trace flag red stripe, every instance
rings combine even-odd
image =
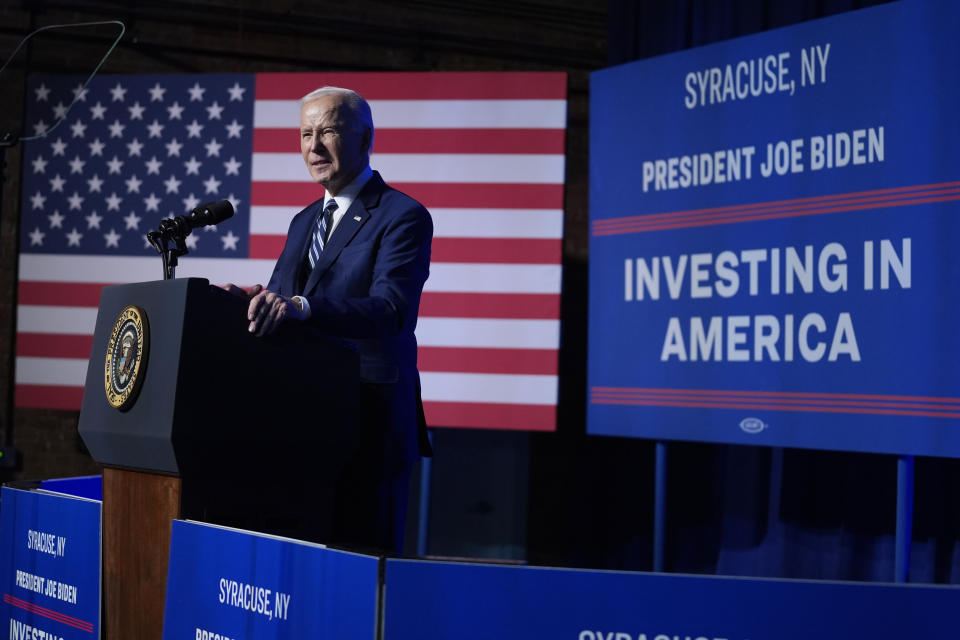
[[[76,358],[86,360],[91,356],[92,342],[92,335],[46,334],[23,332],[19,332],[17,336],[16,355],[27,357]]]
[[[75,306],[99,307],[101,289],[107,284],[93,283],[94,284],[30,281],[19,281],[18,286],[18,303],[22,305]]]
[[[462,371],[466,372],[547,375],[556,375],[558,371],[557,350],[436,347],[420,346],[418,350],[418,366],[423,371]],[[23,357],[39,357],[87,359],[91,356],[92,335],[78,335],[18,333],[16,355]]]
[[[465,263],[540,264],[559,264],[562,256],[562,244],[560,239],[476,238],[433,238],[431,262]],[[267,235],[257,234],[250,237],[250,257],[256,259],[275,259],[280,255],[286,239],[285,235]]]
[[[377,129],[374,146],[374,153],[433,153],[455,154],[459,153],[486,154],[564,154],[565,133],[564,129],[512,129],[502,132],[485,129]],[[299,132],[296,128],[259,128],[253,132],[253,152],[258,153],[272,153],[297,152]]]
[[[530,319],[559,319],[560,309],[560,294],[476,293],[439,292],[424,292],[421,299],[419,317],[457,317],[480,318]]]
[[[424,292],[421,301],[419,316],[424,317],[450,317],[532,319],[559,319],[560,294],[474,293]],[[21,281],[18,288],[20,305],[95,307],[99,305],[100,291],[104,284],[62,283]]]
[[[36,385],[26,384],[17,384],[15,388],[15,406],[19,408],[39,408],[69,410],[79,410],[82,404],[83,386]]]
[[[443,402],[425,401],[424,408],[428,425],[432,427],[452,427],[544,431],[554,431],[556,423],[556,406],[548,405],[523,405],[499,404]]]
[[[475,348],[440,347],[429,347],[419,346],[418,351],[418,368],[424,372],[460,372],[506,374],[547,375],[558,375],[558,350]]]
[[[474,208],[485,209],[496,208],[519,209],[563,209],[563,184],[439,183],[390,183],[391,186],[413,197],[429,208]],[[254,181],[251,186],[251,205],[256,206],[289,206],[299,208],[323,196],[322,188],[308,181],[284,182]]]
[[[255,99],[291,100],[298,99],[322,86],[348,86],[369,100],[488,99],[566,99],[567,83],[566,74],[562,72],[472,72],[455,73],[447,72],[375,72],[361,73],[353,72],[307,73],[279,73],[257,74]]]
[[[286,237],[285,235],[250,234],[250,258],[255,259],[276,259],[281,253],[285,243]]]

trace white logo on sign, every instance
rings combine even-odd
[[[759,433],[769,426],[760,419],[752,417],[749,417],[744,419],[739,423],[740,429],[747,433],[754,434]]]

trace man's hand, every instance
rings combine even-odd
[[[250,323],[248,330],[258,336],[264,336],[273,332],[283,322],[288,319],[301,320],[305,319],[305,314],[297,303],[291,299],[261,288],[250,300],[248,311],[248,319]]]
[[[231,283],[228,283],[224,285],[218,285],[220,288],[232,294],[249,300],[263,290],[263,285],[257,284],[252,286],[248,289],[244,289]]]

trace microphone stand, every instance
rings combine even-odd
[[[235,213],[232,205],[229,201],[225,200],[220,202],[203,204],[196,208],[188,215],[168,218],[161,221],[157,230],[148,232],[145,237],[162,258],[163,268],[163,280],[172,280],[175,275],[175,269],[178,264],[178,258],[188,253],[185,239],[191,233],[194,228],[219,223],[231,217]]]
[[[175,279],[175,269],[178,264],[178,258],[188,253],[185,239],[191,232],[190,226],[183,217],[165,219],[161,222],[158,230],[150,231],[146,236],[147,240],[157,251],[161,257],[163,266],[163,280]],[[173,240],[173,245],[169,244]]]

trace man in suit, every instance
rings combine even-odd
[[[368,165],[375,133],[369,104],[358,94],[346,89],[324,86],[301,99],[300,141],[303,158],[311,177],[326,190],[324,198],[309,205],[292,219],[283,250],[265,289],[258,284],[247,293],[249,330],[259,336],[269,335],[282,324],[303,323],[344,339],[358,347],[361,366],[361,410],[354,428],[362,429],[361,445],[339,481],[330,544],[390,552],[400,552],[411,464],[429,449],[420,397],[415,330],[421,293],[428,274],[433,227],[431,217],[420,203],[387,185]],[[315,400],[305,397],[302,402],[310,406]]]

